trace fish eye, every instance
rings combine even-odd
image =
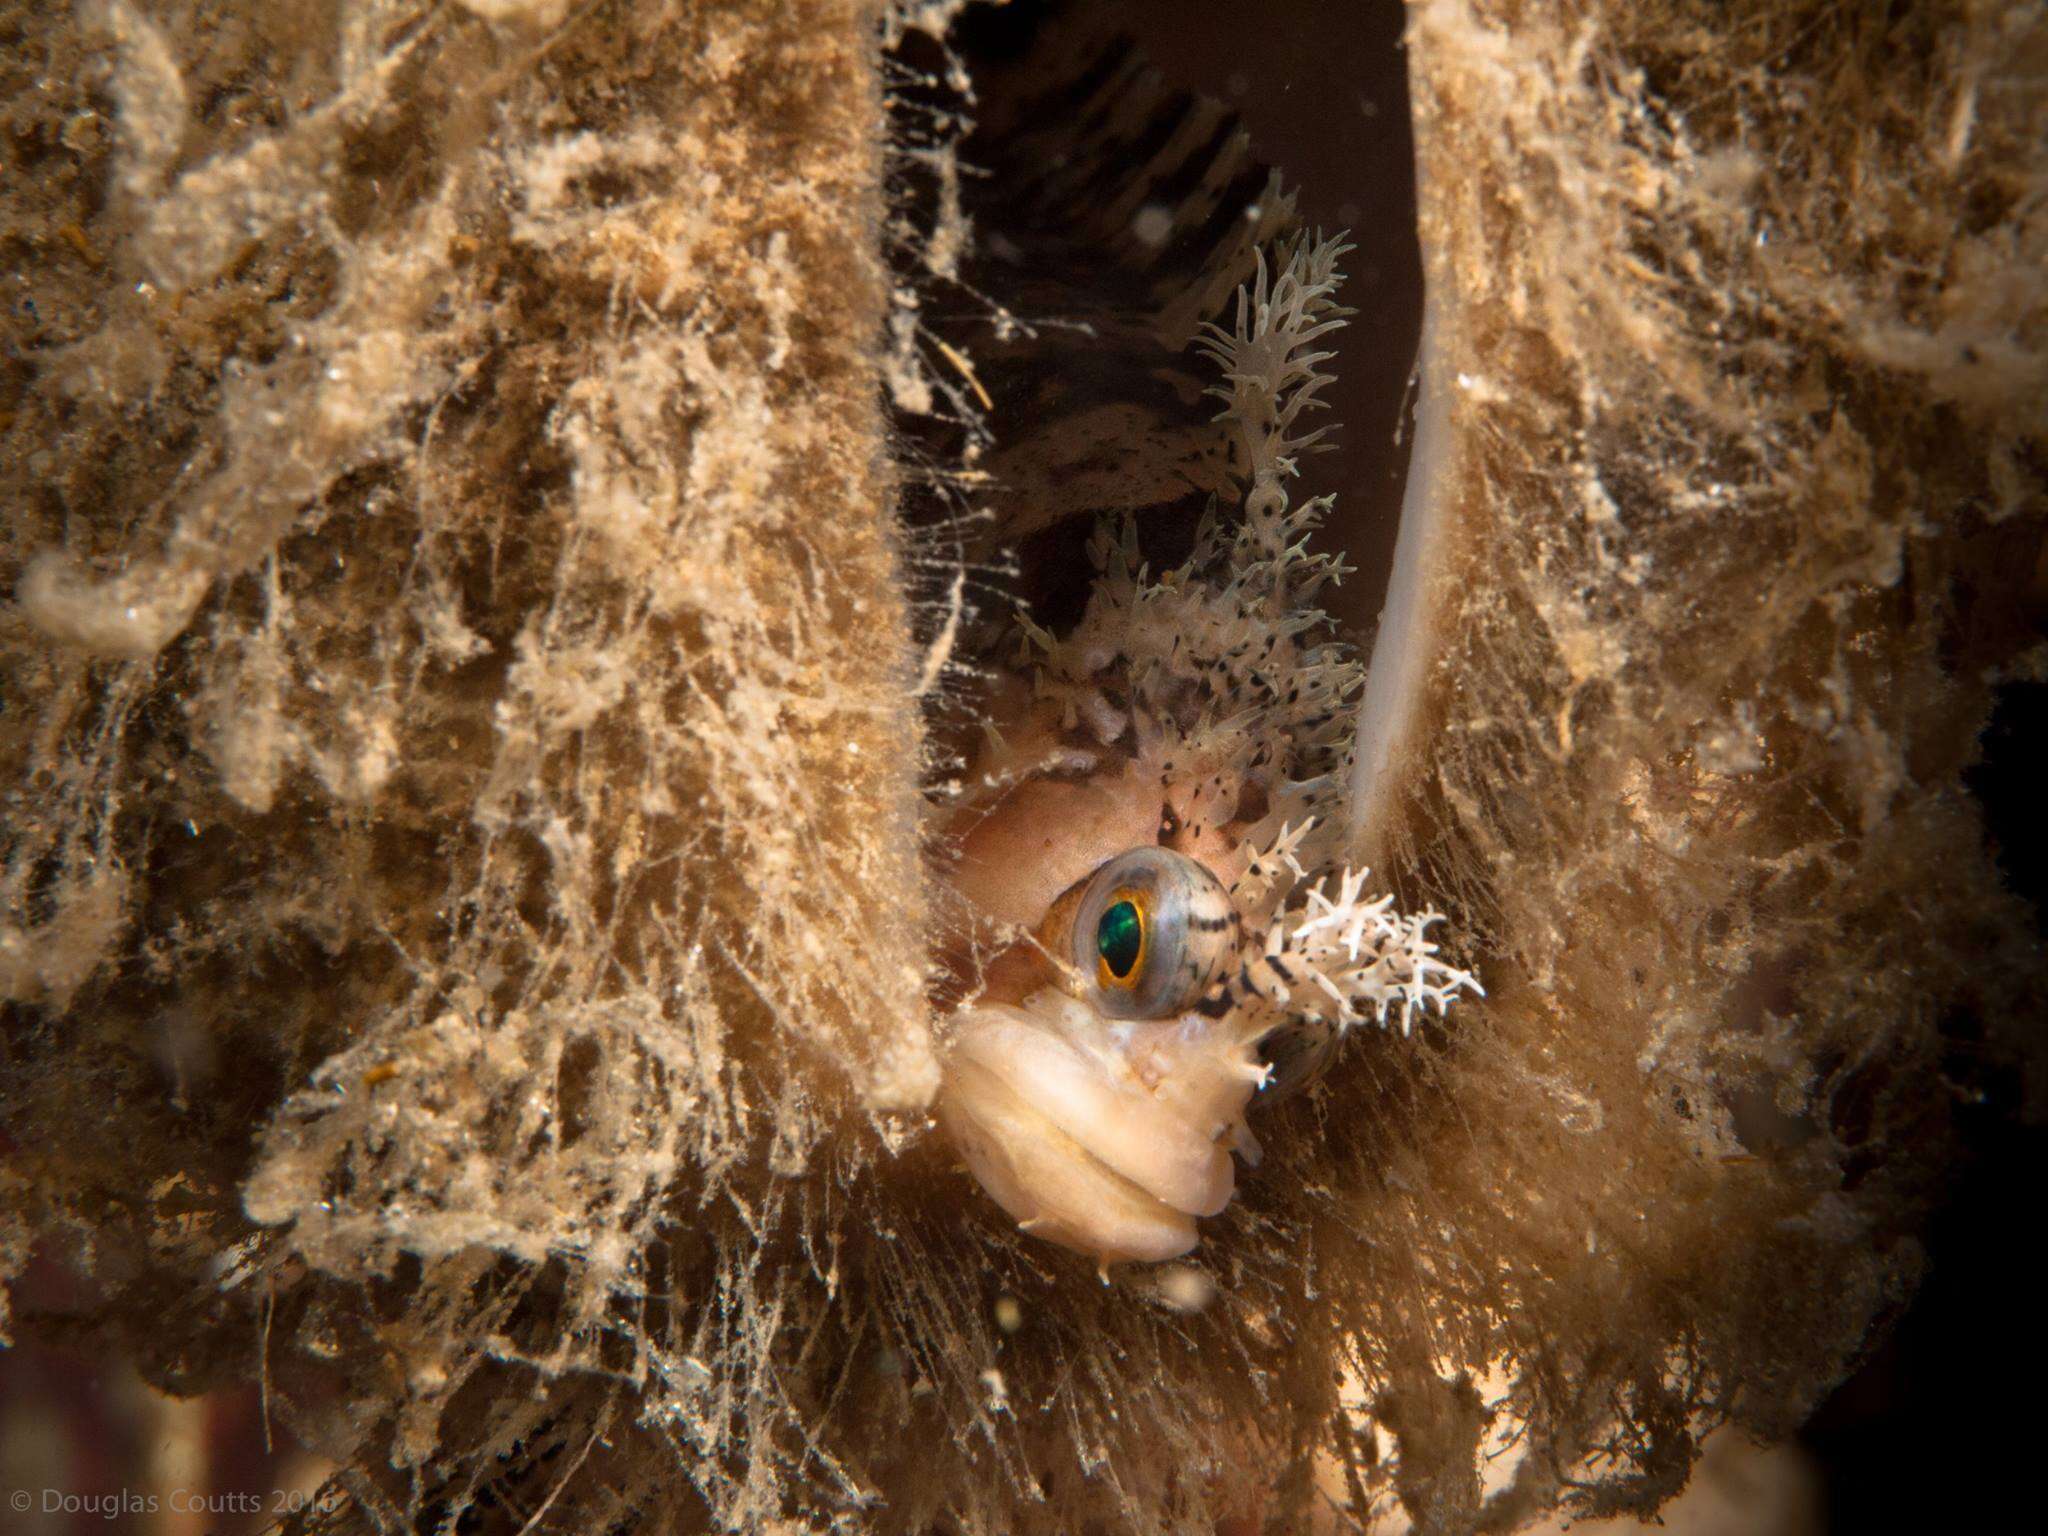
[[[1096,947],[1098,959],[1098,980],[1105,985],[1135,985],[1145,957],[1145,917],[1136,892],[1118,890],[1096,924]]]
[[[1048,922],[1056,952],[1063,948],[1085,981],[1083,996],[1105,1015],[1118,1018],[1159,1018],[1190,1009],[1219,977],[1236,952],[1240,923],[1227,891],[1204,865],[1171,850],[1147,845],[1113,857],[1056,903]]]

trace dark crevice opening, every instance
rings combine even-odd
[[[1264,195],[1272,171],[1295,197],[1300,228],[1351,233],[1344,301],[1357,312],[1335,341],[1335,384],[1325,391],[1336,447],[1304,460],[1294,499],[1335,492],[1337,508],[1319,540],[1357,569],[1327,600],[1342,629],[1363,644],[1386,597],[1408,454],[1403,424],[1422,316],[1402,7],[1394,0],[1361,5],[1283,1],[1250,18],[1235,9],[1130,0],[1110,8],[1026,3],[969,9],[950,42],[974,83],[976,129],[960,147],[963,205],[975,231],[960,290],[930,294],[924,318],[932,334],[970,358],[990,401],[987,504],[995,518],[964,551],[978,571],[1007,571],[988,584],[1029,606],[1036,623],[1058,632],[1078,619],[1089,589],[1085,546],[1100,516],[1131,512],[1154,571],[1178,562],[1223,471],[1228,438],[1212,423],[1214,367],[1188,349],[1163,349],[1151,328],[1160,293],[1186,288]],[[1142,191],[1132,223],[1174,212],[1170,234],[1109,245],[1087,216],[1128,203]],[[967,433],[941,424],[917,428],[932,462],[953,462]],[[983,644],[1009,616],[983,586]],[[1036,334],[1002,337],[990,305],[1021,318]]]

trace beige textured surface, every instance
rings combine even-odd
[[[106,1342],[143,1343],[184,1387],[255,1373],[256,1316],[333,1312],[269,1353],[280,1410],[325,1451],[445,1477],[509,1422],[448,1410],[493,1358],[515,1402],[559,1366],[600,1364],[629,1381],[683,1368],[688,1341],[605,1352],[659,1271],[717,1311],[681,1328],[734,1329],[730,1358],[704,1344],[769,1456],[757,1354],[783,1345],[746,1302],[756,1254],[796,1201],[878,1153],[882,1116],[922,1109],[933,1089],[915,816],[922,748],[881,400],[883,130],[877,11],[864,5],[133,6],[121,1],[8,12],[6,230],[17,256],[4,417],[4,855],[0,870],[0,983],[10,1004],[5,1123],[29,1182],[22,1213],[53,1255],[100,1278]],[[358,1284],[396,1274],[401,1334],[360,1310]],[[656,1229],[698,1208],[695,1246],[649,1258]],[[337,1371],[353,1401],[286,1385],[297,1368]],[[505,1307],[538,1287],[549,1317],[508,1321]],[[769,1496],[740,1485],[707,1496],[743,1506]]]

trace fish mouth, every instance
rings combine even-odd
[[[1115,1021],[1060,993],[1039,992],[1021,1005],[984,1003],[958,1013],[937,1108],[940,1120],[981,1185],[1027,1231],[1108,1261],[1169,1259],[1188,1253],[1197,1243],[1195,1220],[1222,1212],[1235,1191],[1232,1149],[1248,1143],[1242,1115],[1263,1075],[1247,1042],[1225,1025],[1192,1013],[1162,1020]]]

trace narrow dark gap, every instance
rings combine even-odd
[[[2048,1365],[2039,1316],[2040,1281],[2025,1249],[2048,1177],[2048,1127],[2022,1123],[2019,1072],[1984,1048],[1985,1020],[1964,1015],[1945,1022],[1951,1050],[1942,1070],[1955,1089],[1964,1161],[1926,1236],[1926,1278],[1903,1314],[1855,1373],[1819,1407],[1800,1438],[1820,1464],[1827,1491],[1830,1530],[1846,1533],[1892,1528],[1992,1529],[2015,1503],[2014,1470],[2028,1465],[2030,1415],[2020,1404]],[[2048,934],[2048,826],[2039,807],[2048,685],[2020,682],[2005,686],[1981,742],[1981,760],[1966,776],[2008,888],[2033,907],[2036,934]]]
[[[1338,338],[1337,381],[1326,391],[1332,418],[1342,424],[1335,451],[1304,466],[1307,494],[1337,493],[1339,514],[1330,531],[1359,572],[1333,595],[1333,613],[1346,627],[1368,631],[1384,603],[1408,462],[1408,435],[1403,426],[1421,329],[1423,294],[1403,6],[1396,0],[1277,0],[1254,10],[1162,0],[1122,0],[1115,13],[1175,82],[1223,101],[1249,132],[1254,153],[1296,190],[1301,220],[1308,228],[1351,232],[1345,301],[1358,312]]]
[[[1401,6],[1393,0],[1359,6],[1289,0],[1260,12],[1255,25],[1231,8],[1136,1],[1109,7],[1025,3],[969,10],[954,40],[975,85],[977,131],[963,144],[965,208],[976,229],[965,285],[1028,323],[1036,334],[999,339],[986,311],[965,300],[928,318],[971,357],[990,398],[992,526],[984,554],[999,546],[1017,557],[1016,593],[1049,629],[1072,622],[1085,598],[1083,546],[1102,514],[1133,513],[1154,569],[1179,559],[1221,470],[1209,365],[1189,351],[1162,346],[1154,323],[1166,298],[1186,292],[1260,208],[1273,172],[1296,201],[1298,227],[1351,236],[1344,300],[1358,312],[1336,339],[1335,384],[1325,391],[1337,446],[1304,462],[1299,496],[1335,492],[1338,508],[1321,537],[1358,569],[1331,598],[1335,618],[1357,639],[1367,638],[1386,594],[1407,461],[1402,419],[1420,330],[1422,296]]]
[[[2019,1404],[2039,1378],[2044,1359],[2038,1314],[2040,1286],[2023,1238],[2048,1173],[2048,1130],[2019,1123],[2009,1103],[1997,1103],[1966,1128],[1969,1162],[1928,1232],[1925,1279],[1900,1321],[1855,1373],[1822,1403],[1799,1438],[1818,1463],[1826,1488],[1829,1530],[1848,1534],[1890,1529],[1962,1530],[1998,1528],[1990,1518],[2015,1507],[2014,1469],[2028,1464],[2025,1437],[2031,1417]]]

